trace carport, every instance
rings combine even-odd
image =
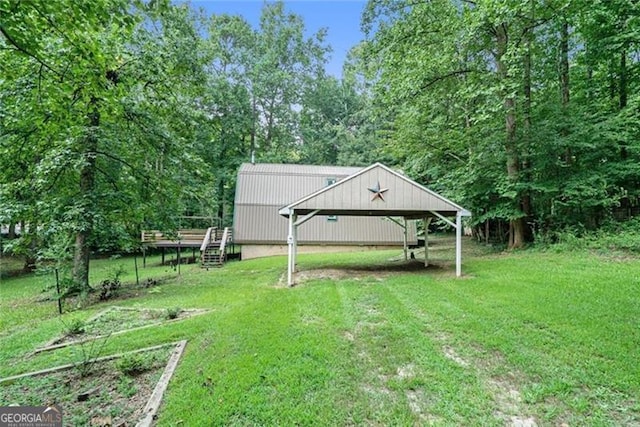
[[[456,230],[456,276],[461,276],[462,250],[462,217],[472,215],[469,211],[401,174],[380,163],[376,163],[353,174],[333,184],[306,196],[280,209],[279,214],[288,218],[289,222],[287,241],[288,245],[288,285],[293,285],[296,268],[297,242],[297,228],[316,215],[334,216],[371,216],[395,218],[402,218],[405,224],[407,220],[425,220],[425,228],[431,218],[440,218]],[[428,259],[427,246],[427,237],[425,232],[425,265]]]

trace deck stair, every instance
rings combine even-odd
[[[221,267],[224,263],[226,259],[226,251],[228,243],[232,241],[232,230],[228,227],[221,229],[214,227],[209,227],[200,247],[201,257],[201,265],[203,268],[216,267]]]

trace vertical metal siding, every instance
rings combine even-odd
[[[241,167],[238,176],[235,202],[234,225],[234,239],[239,243],[285,243],[288,232],[288,220],[278,214],[278,209],[307,195],[326,187],[326,178],[336,178],[338,181],[359,171],[362,168],[351,168],[291,165],[246,164]],[[311,243],[362,244],[401,244],[403,240],[403,230],[396,224],[383,218],[378,218],[339,216],[337,221],[328,221],[326,216],[320,216],[311,219],[299,228],[299,244]],[[341,192],[329,192],[332,202],[341,205],[349,205],[357,198],[360,202],[371,197],[365,186],[365,191],[358,195]],[[414,230],[408,236],[416,236]]]

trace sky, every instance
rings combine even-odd
[[[326,68],[327,73],[339,78],[342,76],[342,67],[349,49],[365,38],[360,29],[361,14],[366,4],[366,0],[284,0],[285,10],[303,17],[308,37],[324,27],[328,29],[327,42],[333,50]],[[266,1],[260,0],[203,0],[199,1],[191,0],[191,5],[195,8],[202,8],[209,14],[236,14],[241,15],[252,25],[257,28],[259,24],[260,11]]]

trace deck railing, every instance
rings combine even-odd
[[[216,232],[217,228],[215,227],[209,227],[206,232],[201,245],[200,250],[204,255],[204,253],[211,242],[215,237]]]

